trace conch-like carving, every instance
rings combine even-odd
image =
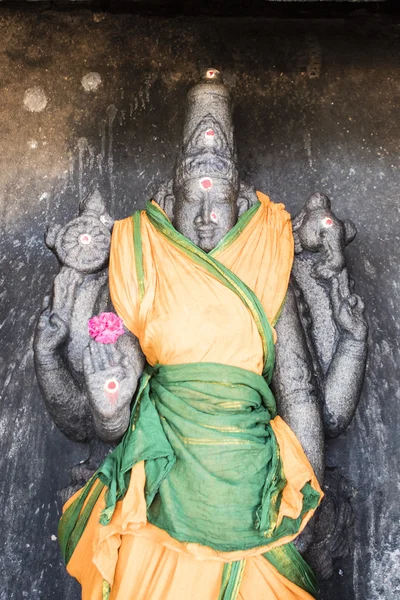
[[[313,267],[313,274],[316,278],[329,280],[335,275],[339,274],[345,266],[345,258],[344,249],[347,244],[354,240],[357,232],[355,225],[349,220],[340,221],[331,210],[331,203],[327,196],[320,193],[315,193],[309,197],[303,208],[293,220],[293,230],[296,254],[305,251],[318,253],[318,257]]]

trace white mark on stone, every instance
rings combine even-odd
[[[120,385],[117,379],[113,378],[107,380],[104,384],[104,390],[109,393],[115,394],[118,390]]]
[[[57,541],[57,535],[56,537],[53,533],[51,536],[51,540],[53,541]]]
[[[41,201],[41,202],[49,199],[50,198],[50,194],[46,192],[45,192],[39,197],[39,201]]]
[[[332,227],[333,223],[333,222],[332,218],[328,217],[324,217],[326,218],[322,219],[322,226],[326,228]]]
[[[96,72],[91,72],[87,74],[86,74],[81,80],[82,85],[86,92],[92,92],[97,90],[101,84],[102,82],[100,74]]]
[[[93,16],[93,20],[95,23],[99,23],[106,19],[107,15],[104,13],[94,13]]]
[[[206,78],[209,79],[214,79],[219,72],[218,70],[214,69],[209,69],[206,74]]]
[[[33,87],[26,90],[24,95],[24,99],[23,101],[25,108],[31,112],[39,112],[43,111],[46,107],[48,102],[46,95],[44,91],[41,87]]]
[[[322,56],[321,47],[318,39],[314,36],[307,36],[306,40],[308,48],[308,53],[307,76],[311,79],[319,78],[321,73],[322,63]]]
[[[88,143],[87,139],[83,137],[79,139],[77,144],[78,146],[78,181],[79,197],[81,201],[84,196],[84,192],[85,192],[83,183],[84,163],[84,158],[85,152],[88,147]]]
[[[103,173],[103,165],[106,153],[106,122],[104,119],[99,125],[99,129],[101,141],[101,149],[99,154],[98,152],[96,159],[97,159],[97,163],[100,175],[104,174]]]
[[[80,235],[79,240],[80,244],[83,245],[89,245],[91,242],[91,235],[87,233],[84,233]]]
[[[38,144],[37,140],[30,140],[27,142],[30,149],[37,149],[38,145]]]
[[[199,183],[200,187],[206,190],[210,189],[213,185],[213,182],[211,178],[207,177],[199,179]]]
[[[309,132],[305,132],[304,135],[304,147],[306,151],[309,165],[311,169],[313,167],[312,150],[311,140],[311,136]]]
[[[114,208],[115,190],[115,186],[113,169],[114,165],[113,154],[113,124],[118,112],[117,108],[113,104],[108,106],[107,110],[108,122],[108,155],[107,159],[108,167],[108,172],[110,184],[111,198],[111,207]]]

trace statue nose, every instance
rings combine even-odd
[[[211,202],[210,201],[209,194],[206,192],[203,197],[203,198],[200,210],[200,216],[202,224],[207,225],[210,223]]]

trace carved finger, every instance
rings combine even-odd
[[[67,331],[67,326],[66,324],[56,313],[52,312],[49,317],[49,323],[53,330]]]
[[[353,298],[355,302],[354,305],[354,309],[355,309],[357,313],[361,314],[364,312],[365,308],[364,302],[362,301],[361,297],[355,294],[353,294],[352,297]]]
[[[342,299],[346,298],[351,295],[351,293],[349,285],[349,279],[348,272],[346,268],[343,268],[339,275],[338,274],[339,292],[340,294]]]
[[[128,356],[124,356],[121,362],[122,366],[126,369],[132,369],[132,365],[130,360]]]
[[[340,293],[338,277],[333,277],[331,280],[331,287],[330,294],[333,310],[335,315],[338,315],[342,301],[341,295]]]
[[[51,310],[50,309],[50,295],[48,294],[44,296],[42,303],[42,307],[41,307],[43,312]]]
[[[99,352],[98,347],[101,345],[93,340],[90,344],[89,349],[90,347],[90,354],[92,362],[95,372],[99,372],[103,370],[103,366],[101,358],[99,354]]]
[[[112,366],[115,366],[121,363],[122,354],[117,348],[115,344],[107,344],[105,347],[106,354],[107,356],[108,364]]]
[[[48,310],[45,311],[40,314],[37,324],[37,330],[41,331],[45,330],[48,325]]]
[[[110,366],[113,366],[110,363],[107,351],[107,345],[109,344],[96,343],[97,345],[97,351],[100,358],[102,364],[102,368],[105,369]]]
[[[85,375],[91,375],[95,373],[95,370],[94,365],[92,359],[90,345],[84,350],[83,359],[83,363]]]
[[[353,296],[349,296],[346,300],[346,302],[348,306],[351,310],[355,307],[357,303],[357,299]]]

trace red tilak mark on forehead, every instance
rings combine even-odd
[[[333,225],[333,221],[330,217],[326,217],[324,220],[324,222],[325,226],[329,227]]]
[[[213,137],[215,134],[214,130],[212,129],[208,129],[206,132],[206,136]]]
[[[108,389],[111,390],[117,389],[116,388],[117,386],[115,382],[114,381],[110,381],[108,384]]]
[[[212,221],[216,222],[217,220],[217,215],[214,211],[210,213],[210,217]]]
[[[207,189],[211,188],[213,184],[211,179],[209,178],[205,178],[200,181],[201,186],[205,189]]]

